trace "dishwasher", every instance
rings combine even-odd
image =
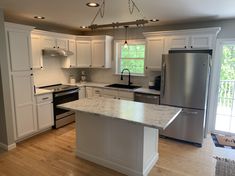
[[[159,104],[160,102],[160,97],[161,96],[157,95],[142,93],[136,93],[135,91],[134,96],[134,101],[139,102],[153,104]]]

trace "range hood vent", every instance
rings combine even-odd
[[[42,50],[43,55],[47,56],[56,57],[67,57],[74,54],[73,52],[63,49],[57,48],[59,49],[51,48],[46,48]]]

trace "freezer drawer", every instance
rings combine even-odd
[[[204,116],[205,116],[204,110],[184,109],[182,111],[176,118],[165,130],[161,131],[160,130],[160,135],[186,141],[199,144],[202,144],[204,136],[205,118]]]

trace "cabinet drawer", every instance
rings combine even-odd
[[[121,99],[132,100],[134,100],[134,93],[133,92],[123,91],[119,91],[118,93],[118,97]]]
[[[93,96],[96,97],[101,97],[102,95],[102,89],[100,88],[93,88]]]
[[[43,95],[38,95],[36,96],[36,100],[37,104],[43,103],[46,102],[51,102],[53,100],[52,95],[53,94],[41,94]]]
[[[109,96],[113,96],[115,98],[119,97],[118,96],[118,91],[116,90],[104,89],[103,92],[104,97],[105,95]]]

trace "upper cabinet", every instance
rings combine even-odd
[[[66,49],[67,51],[68,47],[68,39],[60,38],[58,38],[54,36],[42,36],[42,49],[47,48],[57,48]]]
[[[38,69],[43,68],[42,50],[42,46],[41,37],[40,35],[35,35],[31,34],[32,55],[32,61],[33,69]]]
[[[31,54],[31,42],[30,38],[29,33],[28,31],[14,30],[9,29],[7,32],[8,42],[10,53],[9,51],[11,66],[11,70],[15,72],[16,71],[28,71],[32,69]]]
[[[156,70],[161,70],[161,61],[162,55],[164,52],[164,45],[165,39],[161,37],[157,37],[159,38],[153,38],[147,39],[146,48],[146,58],[145,67],[147,71],[147,69]]]
[[[113,37],[109,36],[95,36],[97,37],[93,37],[92,42],[92,67],[95,68],[111,68],[112,47],[112,43]]]
[[[215,47],[215,43],[218,32],[219,34],[220,28],[216,27],[214,28],[207,28],[197,29],[183,30],[169,31],[151,32],[143,33],[146,38],[147,45],[146,52],[146,69],[149,70],[154,70],[159,71],[161,70],[161,66],[162,54],[168,54],[169,50],[188,50],[209,49],[214,49]]]
[[[69,39],[68,42],[68,50],[72,52],[74,54],[72,55],[71,55],[64,59],[64,62],[62,66],[64,68],[76,68],[77,66],[77,56],[76,47],[76,43],[75,39]]]
[[[90,67],[91,67],[92,53],[91,45],[91,41],[87,40],[86,42],[86,40],[82,41],[77,40],[76,43],[77,60],[77,67],[85,68]]]

